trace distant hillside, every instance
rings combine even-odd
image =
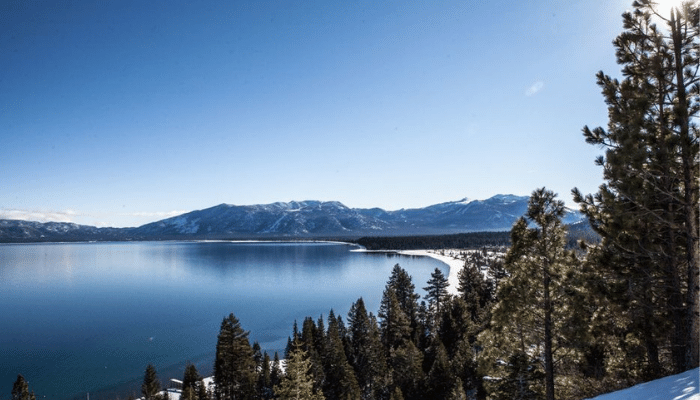
[[[486,200],[463,200],[438,204],[423,208],[388,211],[379,208],[365,209],[350,208],[338,202],[306,201],[281,202],[264,205],[241,206],[224,204],[147,224],[137,228],[101,228],[65,223],[44,223],[8,220],[0,220],[0,242],[33,241],[118,240],[207,239],[301,238],[358,238],[364,236],[438,235],[470,232],[497,231],[508,231],[527,208],[528,196],[498,195]],[[574,223],[582,220],[582,216],[576,211],[570,211],[566,217],[564,223]]]
[[[125,229],[113,228],[97,228],[92,226],[80,225],[72,223],[58,222],[51,222],[43,223],[30,221],[14,220],[0,220],[0,242],[27,242],[48,241],[52,242],[61,241],[98,241],[125,240]]]

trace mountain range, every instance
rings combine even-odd
[[[15,220],[0,220],[0,242],[140,240],[187,239],[266,239],[355,238],[365,236],[433,235],[468,232],[509,230],[518,217],[525,213],[529,198],[525,196],[497,195],[485,200],[463,200],[437,204],[423,208],[388,211],[378,208],[364,209],[347,207],[338,201],[304,201],[279,202],[270,204],[241,206],[224,204],[201,210],[194,211],[134,228],[100,228],[71,223],[53,222],[45,223]],[[569,224],[579,222],[584,218],[578,211],[568,210],[563,222]]]

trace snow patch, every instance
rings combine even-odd
[[[590,400],[630,400],[643,399],[666,400],[700,400],[700,368],[695,368],[683,373],[640,384],[623,390],[606,394],[596,397]]]

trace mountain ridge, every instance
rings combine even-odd
[[[444,234],[485,231],[508,231],[517,219],[525,213],[529,198],[525,196],[507,195],[496,195],[486,200],[474,200],[464,199],[436,204],[421,208],[404,209],[389,211],[379,208],[350,208],[337,201],[306,200],[250,205],[237,205],[224,203],[200,210],[196,210],[133,228],[101,228],[71,223],[0,220],[0,242],[53,241],[200,239],[308,239],[333,237],[392,236],[423,234]],[[564,223],[574,223],[584,219],[578,211],[567,210]]]

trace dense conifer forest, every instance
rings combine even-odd
[[[565,207],[554,193],[544,188],[533,190],[526,213],[509,232],[408,238],[366,238],[357,242],[370,249],[404,249],[411,248],[509,246],[500,257],[486,251],[471,251],[459,273],[457,295],[447,293],[447,278],[436,268],[428,282],[416,282],[397,264],[387,279],[379,310],[374,314],[359,297],[346,315],[309,316],[291,328],[286,354],[266,354],[256,342],[251,345],[241,322],[232,314],[223,319],[217,343],[213,386],[206,386],[193,365],[186,368],[181,395],[189,400],[270,399],[387,399],[581,399],[699,367],[700,344],[698,193],[700,86],[699,66],[700,38],[698,5],[690,2],[667,16],[656,16],[652,2],[640,0],[623,17],[624,31],[613,41],[623,77],[617,80],[601,72],[597,76],[610,117],[607,128],[583,128],[584,140],[605,150],[597,162],[602,168],[605,182],[595,194],[572,193],[600,240],[582,240],[573,248],[561,221]],[[141,392],[145,399],[163,399],[154,367],[147,367]],[[21,375],[12,390],[12,399],[30,400],[35,397]],[[422,299],[415,290],[418,284],[428,294]]]
[[[457,234],[439,235],[405,236],[391,237],[385,236],[365,237],[352,241],[370,251],[389,250],[425,250],[502,248],[509,247],[511,243],[510,233],[506,231],[495,231],[491,232],[473,232]],[[567,246],[576,247],[581,240],[590,243],[596,243],[600,241],[600,236],[593,231],[586,221],[567,226],[566,234]]]
[[[504,247],[510,245],[510,236],[508,232],[476,232],[459,234],[443,235],[410,236],[392,237],[363,237],[354,242],[368,250],[403,250],[426,249],[434,250],[445,249],[476,249],[484,247]]]

